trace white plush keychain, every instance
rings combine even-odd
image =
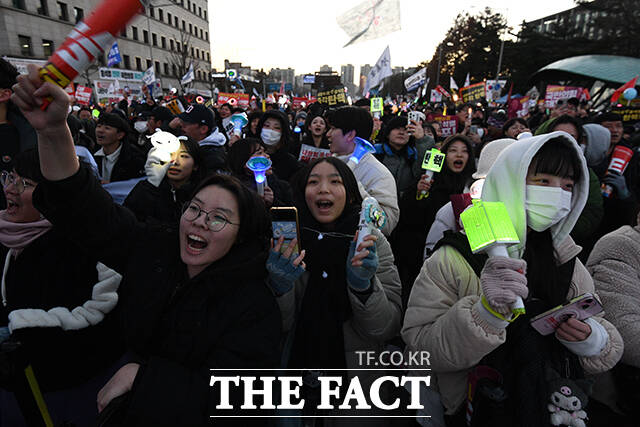
[[[149,151],[145,165],[145,173],[149,182],[158,187],[171,165],[171,154],[179,150],[180,146],[180,139],[187,139],[183,137],[177,137],[170,133],[156,129],[156,133],[146,137],[150,139],[153,147]]]

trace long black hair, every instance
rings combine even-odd
[[[271,118],[275,119],[279,121],[281,126],[281,138],[279,143],[279,149],[283,148],[288,149],[291,143],[291,138],[290,123],[288,118],[286,114],[278,110],[269,110],[264,113],[260,119],[257,128],[257,133],[259,137],[263,127],[267,119]]]
[[[336,222],[340,222],[342,218],[361,210],[362,198],[360,194],[357,181],[351,169],[342,161],[333,157],[327,157],[314,160],[298,173],[294,177],[292,184],[293,190],[294,201],[299,213],[302,222],[312,223],[319,226],[316,220],[312,216],[310,211],[306,203],[305,194],[307,184],[309,176],[316,165],[325,162],[330,164],[335,167],[339,174],[345,187],[346,201],[344,210]]]
[[[458,173],[453,171],[449,168],[445,159],[441,172],[435,175],[433,187],[434,191],[443,192],[449,194],[457,194],[462,193],[465,187],[472,179],[472,175],[476,170],[473,146],[470,140],[464,135],[457,134],[449,137],[444,141],[440,151],[446,155],[448,148],[454,143],[458,141],[464,143],[467,149],[469,157],[463,170]]]

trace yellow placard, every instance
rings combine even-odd
[[[422,169],[429,170],[435,172],[440,172],[444,164],[445,154],[441,152],[438,149],[434,148],[429,151],[425,152],[425,154],[422,165]]]
[[[460,216],[471,249],[473,253],[483,250],[496,243],[505,244],[514,244],[519,242],[518,236],[510,218],[505,205],[501,202],[486,202],[476,199],[471,207],[467,208]]]

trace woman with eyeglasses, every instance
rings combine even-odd
[[[105,263],[124,275],[120,303],[125,337],[131,360],[121,368],[98,393],[98,407],[101,412],[116,398],[121,397],[106,411],[119,419],[121,425],[194,426],[210,424],[210,416],[235,413],[215,408],[220,402],[220,389],[208,384],[216,369],[276,368],[278,364],[281,324],[278,306],[265,281],[271,229],[268,214],[261,200],[237,180],[229,176],[213,175],[199,184],[181,217],[177,233],[139,223],[130,211],[115,204],[88,171],[79,167],[65,119],[69,99],[61,88],[41,81],[34,66],[14,88],[14,101],[22,110],[38,134],[43,180],[34,194],[34,202],[49,220]],[[230,401],[238,412],[243,396],[242,387],[231,386]],[[249,424],[246,419],[221,418],[217,424]],[[54,98],[45,112],[38,107],[46,96]],[[235,371],[223,371],[225,375],[233,375]]]
[[[38,152],[34,149],[18,154],[12,171],[1,171],[0,180],[8,205],[6,210],[0,211],[0,262],[2,303],[0,307],[0,340],[3,344],[0,353],[0,425],[20,426],[25,424],[19,406],[25,396],[18,391],[19,385],[26,380],[20,369],[30,363],[49,408],[49,412],[56,424],[89,425],[97,414],[94,396],[117,369],[116,363],[125,352],[114,311],[118,301],[117,291],[121,281],[121,275],[100,263],[94,254],[85,250],[75,242],[60,228],[53,226],[33,204],[33,192],[44,180],[40,170]]]

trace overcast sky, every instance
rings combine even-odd
[[[457,14],[466,11],[475,14],[487,6],[506,15],[510,26],[516,27],[524,20],[534,20],[575,6],[574,0],[486,0],[482,2],[471,0],[400,0],[402,30],[378,39],[359,43],[343,48],[350,38],[336,23],[337,17],[364,0],[247,0],[243,1],[221,0],[209,0],[210,31],[212,43],[213,67],[222,71],[225,59],[255,68],[294,68],[296,74],[312,73],[325,63],[332,66],[334,71],[340,72],[340,65],[349,63],[354,65],[357,80],[360,65],[373,64],[389,44],[392,66],[411,67],[431,58],[436,47],[452,24]]]

